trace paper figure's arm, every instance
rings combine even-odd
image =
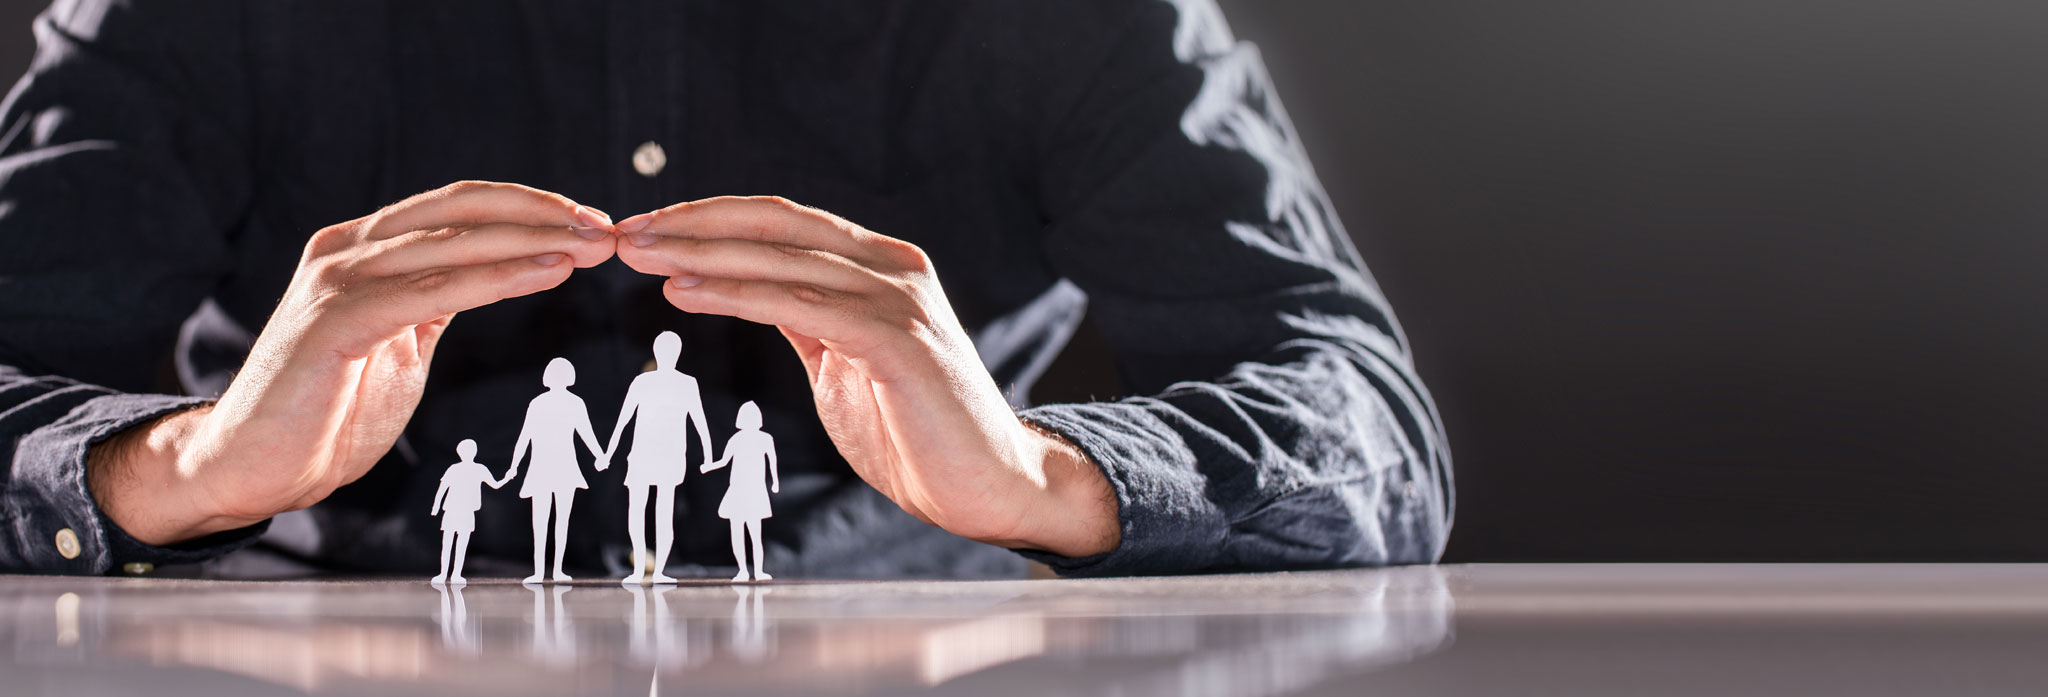
[[[613,433],[606,448],[601,452],[601,460],[609,461],[616,451],[621,437],[629,422],[635,415],[639,405],[641,389],[637,379],[634,384],[630,386],[620,413]],[[600,470],[605,468],[600,466]]]
[[[763,440],[767,459],[768,471],[771,481],[771,493],[779,493],[779,476],[777,458],[772,437],[764,435]]]
[[[503,479],[487,477],[484,482],[494,489],[498,489],[510,481],[510,470]],[[486,473],[488,473],[487,466]]]
[[[721,458],[715,461],[704,463],[700,468],[700,472],[709,472],[727,466],[733,457],[733,443],[729,442],[726,449],[726,454]]]
[[[430,516],[439,515],[441,503],[450,489],[448,480],[445,477],[440,483],[434,496],[430,508]]]
[[[578,422],[576,427],[577,435],[581,437],[586,446],[593,454],[601,459],[608,458],[608,451],[603,449],[594,433],[594,429],[589,418],[587,408],[578,408],[577,413]]]
[[[532,440],[530,433],[523,427],[522,431],[516,444],[514,453],[507,471],[502,481],[508,482],[516,476],[521,462],[526,455]],[[530,418],[527,425],[531,425]]]
[[[711,461],[713,451],[705,416],[705,410],[702,403],[701,393],[693,391],[690,397],[688,419],[694,426],[702,448],[703,460],[707,463]]]

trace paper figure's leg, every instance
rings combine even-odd
[[[629,538],[631,545],[633,570],[621,580],[622,584],[635,585],[644,583],[643,568],[646,563],[648,548],[645,542],[644,529],[646,525],[645,513],[647,493],[647,486],[629,486],[628,525]]]
[[[557,582],[566,582],[574,580],[563,571],[563,563],[568,537],[570,517],[573,503],[574,489],[559,492],[555,495],[556,509],[554,531],[554,571],[551,578]]]
[[[453,533],[455,550],[452,571],[449,579],[450,583],[461,584],[466,583],[466,579],[461,575],[466,555],[467,547],[471,537],[471,533],[461,532]]]
[[[533,515],[532,522],[532,537],[534,545],[533,563],[535,572],[521,582],[530,584],[539,583],[544,579],[548,524],[548,513],[552,499],[544,493],[532,498]]]
[[[731,537],[731,546],[740,572],[731,580],[737,583],[749,580],[744,535],[744,522],[736,519],[730,521]]]
[[[763,567],[764,559],[763,539],[761,531],[762,519],[754,519],[746,522],[746,526],[752,537],[754,580],[759,581],[771,580],[772,576],[767,573]]]
[[[456,533],[450,532],[444,532],[439,557],[439,573],[430,580],[431,583],[445,583],[449,576],[449,559],[453,538]]]
[[[657,540],[657,550],[647,574],[652,583],[674,583],[675,579],[665,574],[666,567],[674,541],[674,509],[675,487],[671,486],[657,487],[656,515],[654,523]]]

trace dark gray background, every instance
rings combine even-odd
[[[1760,0],[1527,2],[1516,0],[1225,0],[1240,35],[1260,43],[1337,204],[1403,319],[1452,435],[1461,500],[1450,560],[2048,560],[2048,472],[2042,468],[2048,385],[2042,312],[2048,197],[2048,4],[2016,0]],[[1061,399],[1115,391],[1113,379],[1084,335],[1039,395]],[[0,72],[17,75],[29,57],[27,21],[39,3],[0,0]]]

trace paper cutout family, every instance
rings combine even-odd
[[[503,478],[493,477],[488,467],[474,460],[478,444],[465,438],[456,448],[461,461],[448,467],[442,478],[429,515],[441,515],[442,543],[439,573],[431,582],[465,584],[462,570],[477,511],[482,505],[481,486],[500,488],[518,476],[520,463],[532,454],[519,496],[532,500],[534,572],[524,583],[571,581],[562,566],[575,491],[588,488],[574,447],[578,437],[596,458],[595,470],[607,470],[629,421],[634,424],[632,448],[626,459],[629,527],[636,569],[620,581],[626,584],[669,584],[677,581],[663,573],[674,542],[674,497],[685,478],[687,442],[693,425],[701,453],[700,473],[731,467],[729,487],[717,514],[730,522],[731,544],[739,570],[732,582],[772,580],[763,568],[762,520],[772,516],[769,493],[779,493],[779,475],[772,436],[762,431],[761,410],[751,401],[740,406],[736,425],[739,430],[726,444],[723,458],[711,460],[711,441],[697,381],[674,368],[682,346],[679,335],[665,331],[654,340],[655,369],[641,374],[631,383],[609,444],[600,448],[583,401],[567,389],[575,383],[575,371],[568,359],[554,358],[545,369],[542,382],[548,390],[531,401],[510,464]],[[653,555],[645,545],[646,507],[650,492],[655,500]],[[553,574],[545,566],[551,517],[553,544]],[[752,537],[753,566],[749,572],[746,539]]]

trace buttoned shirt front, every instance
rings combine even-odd
[[[709,196],[775,194],[923,247],[986,365],[1029,422],[1073,440],[1101,467],[1116,493],[1123,543],[1112,553],[1082,560],[1031,554],[1070,574],[1110,574],[1430,562],[1441,550],[1450,521],[1449,450],[1398,326],[1315,179],[1257,59],[1205,0],[598,2],[62,1],[37,23],[38,57],[0,112],[0,444],[7,471],[0,569],[79,572],[212,558],[260,534],[259,527],[167,549],[130,540],[92,504],[83,464],[92,443],[220,392],[247,354],[313,232],[457,179],[502,180],[552,191],[621,216]],[[571,358],[598,434],[605,434],[660,331],[683,337],[678,368],[698,378],[715,443],[726,439],[740,402],[758,401],[781,456],[783,485],[768,532],[777,573],[1008,575],[1020,570],[1015,554],[957,539],[911,518],[852,474],[817,421],[803,369],[774,328],[675,311],[652,278],[614,261],[578,272],[558,289],[461,313],[440,344],[424,396],[398,445],[368,475],[302,515],[317,534],[294,553],[335,568],[432,570],[437,532],[424,510],[457,441],[477,439],[480,461],[501,472],[549,358]],[[1126,400],[1029,406],[1030,388],[1082,319],[1085,308],[1115,356]],[[628,562],[623,468],[587,472],[568,564],[622,571]],[[679,561],[730,564],[716,507],[723,488],[692,481],[678,495]],[[485,492],[471,559],[523,559],[528,546],[527,504],[509,488]]]

